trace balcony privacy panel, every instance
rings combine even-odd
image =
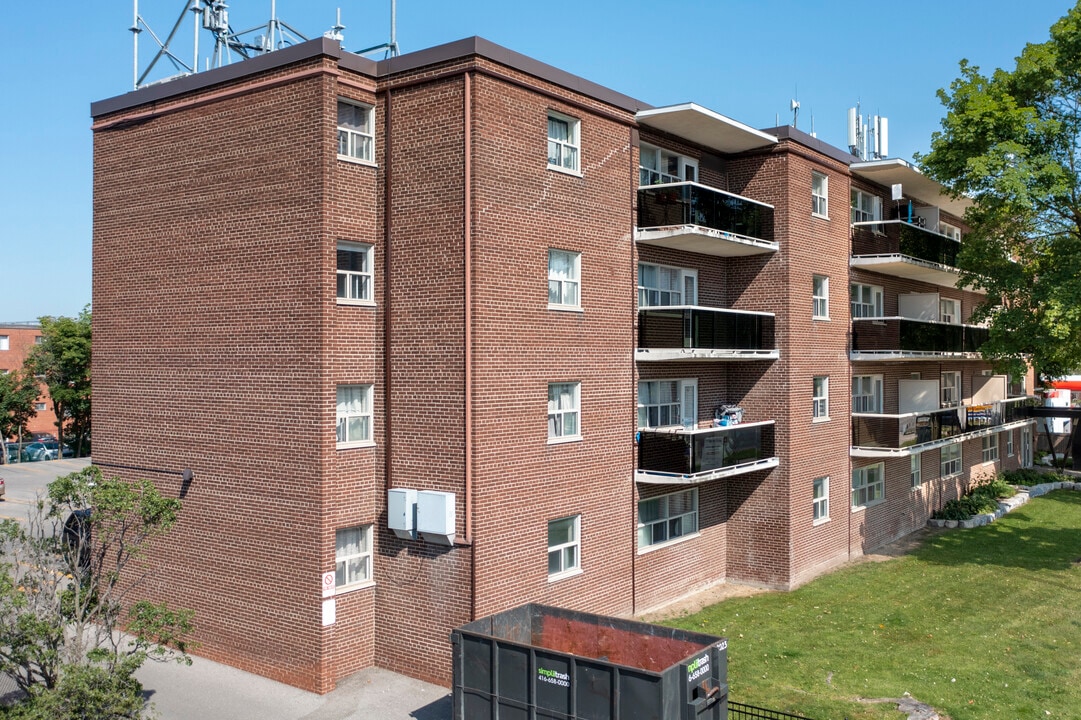
[[[957,268],[957,256],[960,249],[960,243],[949,238],[905,222],[887,221],[877,225],[885,232],[878,234],[874,233],[871,226],[860,226],[852,229],[852,255],[881,255],[902,254],[916,259]]]
[[[639,310],[638,347],[645,349],[666,349],[677,348],[692,349],[775,350],[773,316],[751,314],[721,310],[676,307],[672,308],[649,308]]]
[[[773,241],[773,209],[740,197],[691,183],[679,183],[639,188],[638,193],[638,225],[640,229],[672,226],[695,225],[759,240]]]
[[[862,320],[853,323],[852,340],[852,350],[859,352],[922,352],[945,353],[977,352],[987,338],[987,329],[978,327],[926,322],[897,317],[873,321]]]
[[[864,415],[852,417],[852,446],[892,449],[899,449],[945,439],[965,433],[972,433],[1023,420],[1026,416],[1023,409],[1036,403],[1034,397],[971,406],[950,408],[926,413],[912,414],[901,417]]]
[[[638,466],[639,470],[680,475],[690,475],[705,473],[759,460],[774,456],[774,424],[754,425],[745,426],[738,425],[712,429],[706,432],[684,433],[659,432],[646,430],[640,431]]]

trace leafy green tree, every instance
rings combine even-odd
[[[181,501],[163,496],[148,480],[131,483],[105,477],[95,465],[53,481],[24,526],[13,520],[0,521],[0,672],[8,673],[28,696],[25,707],[18,711],[28,717],[139,717],[143,711],[141,686],[132,674],[148,659],[191,662],[186,653],[193,613],[147,602],[132,602],[132,594],[149,572],[143,560],[147,546],[167,533],[176,522]]]
[[[58,426],[58,438],[62,444],[67,430],[74,437],[76,456],[82,456],[84,441],[89,438],[91,426],[91,314],[88,306],[75,318],[46,316],[39,318],[42,332],[42,341],[33,347],[24,366],[32,375],[43,376],[48,387]]]
[[[1043,375],[1050,378],[1081,367],[1081,156],[1081,2],[1051,27],[1048,42],[1026,45],[1013,70],[998,69],[988,77],[966,61],[960,63],[960,77],[938,94],[947,111],[928,154],[918,158],[926,172],[955,193],[974,201],[965,218],[973,231],[965,237],[960,256],[960,285],[971,285],[986,293],[986,300],[975,309],[975,320],[990,320],[990,339],[982,352],[1000,368],[1019,373],[1028,357]]]
[[[25,431],[28,421],[37,414],[33,406],[39,394],[38,382],[32,375],[21,370],[17,370],[0,376],[0,439],[20,435]]]

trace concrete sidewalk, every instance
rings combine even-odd
[[[323,696],[307,692],[201,658],[194,657],[192,666],[147,662],[137,674],[161,720],[346,720],[451,720],[452,706],[448,689],[375,668],[362,671],[339,682],[335,690]]]

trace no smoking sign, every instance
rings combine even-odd
[[[335,578],[336,573],[332,570],[331,572],[322,573],[321,589],[323,598],[333,597],[335,594],[335,589],[336,585]]]

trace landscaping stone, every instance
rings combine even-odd
[[[932,518],[928,520],[928,524],[933,527],[945,527],[946,520]]]
[[[954,520],[946,520],[944,525],[948,528],[956,528],[958,525],[958,521]]]
[[[1038,497],[1054,490],[1063,489],[1081,491],[1081,482],[1061,481],[1062,482],[1045,483],[1028,487],[1018,486],[1018,493],[1012,497],[999,500],[997,509],[992,513],[983,513],[961,521],[936,519],[932,518],[928,519],[928,525],[934,527],[955,528],[959,526],[963,528],[972,528],[991,523],[1005,514],[1027,503],[1030,498]]]

